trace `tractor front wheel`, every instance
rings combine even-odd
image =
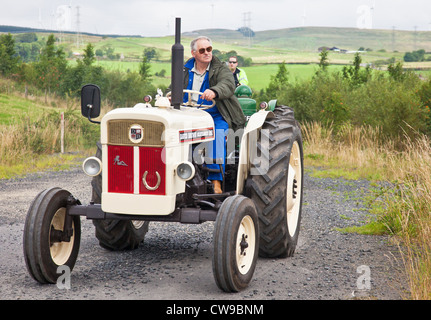
[[[50,188],[38,194],[33,201],[28,211],[25,223],[23,242],[24,255],[27,268],[31,276],[40,283],[55,283],[62,272],[57,273],[58,267],[63,265],[67,266],[72,270],[75,264],[78,254],[80,243],[81,231],[80,216],[68,217],[72,219],[72,232],[69,233],[64,229],[67,212],[66,208],[71,195],[68,191],[58,188]]]
[[[222,204],[218,212],[214,232],[213,240],[214,244],[213,265],[213,272],[216,283],[219,288],[226,292],[237,292],[247,287],[252,278],[255,269],[259,246],[258,217],[256,209],[253,202],[248,198],[241,195],[236,195],[227,198]]]

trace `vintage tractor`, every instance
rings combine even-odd
[[[211,116],[198,106],[182,105],[183,48],[180,42],[180,20],[176,20],[176,42],[173,47],[172,76],[172,99],[158,95],[154,107],[148,97],[132,108],[118,108],[107,113],[100,121],[101,135],[95,156],[84,160],[83,169],[92,179],[92,194],[90,203],[84,205],[69,192],[60,188],[50,188],[37,195],[29,208],[24,229],[24,252],[27,268],[32,277],[40,283],[55,283],[60,275],[58,268],[63,265],[73,269],[77,258],[80,244],[80,216],[92,219],[100,245],[109,250],[135,249],[144,239],[151,221],[176,222],[193,224],[214,221],[213,244],[213,274],[218,287],[227,292],[237,292],[247,287],[252,278],[258,256],[275,258],[292,256],[297,244],[301,217],[303,178],[303,156],[301,132],[292,110],[285,106],[277,106],[275,100],[268,105],[262,102],[259,112],[248,88],[240,87],[236,93],[248,119],[245,129],[228,134],[226,164],[222,194],[215,194],[211,183],[206,179],[210,170],[205,165],[208,161],[221,160],[205,158],[205,143],[214,139],[214,124]],[[100,89],[94,85],[85,85],[81,92],[82,114],[93,122],[100,114]]]

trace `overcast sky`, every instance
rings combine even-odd
[[[256,31],[306,26],[323,26],[407,30],[431,31],[431,0],[425,0],[233,0],[85,0],[0,0],[0,25],[5,25],[74,31],[78,30],[78,6],[79,8],[79,31],[103,34],[137,35],[148,36],[174,35],[175,17],[182,17],[182,32],[210,28],[222,28],[235,30],[243,26],[249,26]]]

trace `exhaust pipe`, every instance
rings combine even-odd
[[[172,105],[175,109],[179,109],[183,101],[183,75],[184,53],[184,48],[181,42],[181,18],[176,17],[175,39],[175,43],[172,47],[172,67],[171,72],[172,76],[171,95],[171,101]]]

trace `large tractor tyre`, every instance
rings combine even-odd
[[[109,250],[115,251],[136,249],[140,243],[144,241],[145,236],[148,231],[149,222],[145,221],[119,220],[111,219],[107,219],[103,220],[92,220],[95,227],[95,233],[96,237],[99,241],[100,246]],[[102,184],[102,173],[97,176],[93,177],[91,184],[92,184],[92,201],[97,204],[101,204]],[[96,157],[102,160],[102,153],[101,144],[97,142],[97,148]]]
[[[59,188],[52,188],[41,192],[34,199],[28,211],[25,223],[23,241],[23,247],[26,266],[31,276],[37,281],[41,283],[56,283],[58,278],[63,273],[57,269],[61,266],[68,266],[71,272],[75,264],[79,252],[81,233],[81,226],[79,216],[72,216],[72,230],[69,240],[65,235],[64,230],[68,201],[71,194],[66,190]]]
[[[260,164],[252,167],[254,173],[249,178],[246,192],[255,203],[259,214],[260,234],[259,256],[270,258],[283,258],[293,256],[298,240],[300,226],[302,206],[303,174],[303,152],[301,131],[298,122],[294,119],[293,110],[285,106],[277,106],[274,111],[275,117],[266,120],[262,128],[257,145],[258,152],[261,156]]]
[[[220,289],[226,292],[237,292],[247,287],[253,276],[256,264],[258,253],[259,229],[258,215],[254,203],[248,198],[241,195],[236,195],[227,198],[222,204],[218,212],[214,230],[213,241],[214,248],[212,265],[214,278],[217,285]]]

